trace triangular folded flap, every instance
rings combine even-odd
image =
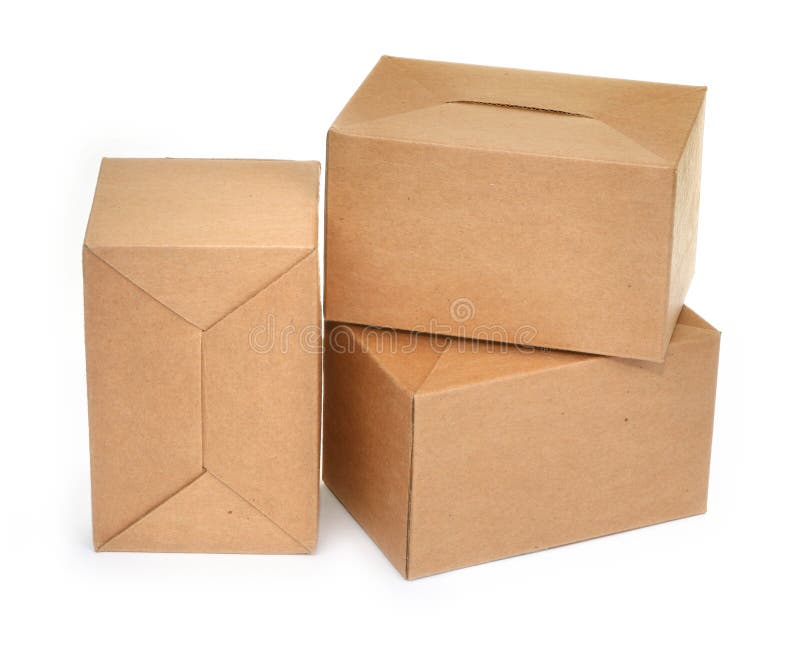
[[[446,103],[469,102],[512,106],[581,115],[600,120],[629,137],[633,137],[646,149],[660,156],[665,153],[670,164],[678,161],[673,152],[682,147],[705,95],[705,88],[656,83],[429,61],[383,57],[376,66],[334,123],[333,128],[348,132],[356,124]],[[652,112],[632,110],[636,106],[651,104],[657,108]],[[662,109],[675,101],[679,102],[678,110]]]
[[[483,341],[468,341],[452,339],[450,347],[444,352],[433,370],[419,389],[420,394],[444,391],[458,387],[503,379],[517,375],[543,372],[600,357],[577,353],[519,347]]]
[[[349,134],[472,148],[519,153],[663,166],[666,160],[631,138],[601,121],[553,112],[525,110],[519,108],[472,102],[447,102],[366,122],[348,127]]]
[[[435,366],[447,340],[424,334],[399,330],[343,324],[333,324],[328,329],[328,353],[348,352],[347,346],[350,342],[374,358],[377,363],[393,380],[399,386],[411,396],[420,387]]]
[[[442,351],[440,358],[417,391],[418,394],[434,393],[488,381],[500,380],[518,375],[538,373],[594,359],[604,359],[602,356],[537,348],[526,348],[484,341],[447,339],[449,345]],[[717,330],[685,305],[681,312],[677,325],[686,327],[677,327],[671,340],[674,344],[718,334]]]
[[[199,247],[141,246],[137,247],[97,247],[94,252],[120,273],[164,305],[201,330],[205,330],[252,297],[307,255],[311,249],[294,248],[242,247]]]
[[[695,312],[687,306],[684,306],[680,313],[677,324],[680,325],[684,325],[706,330],[717,333],[716,328],[701,317]]]
[[[296,541],[262,513],[207,471],[201,476],[102,546],[101,551],[205,552],[210,553],[258,553],[284,554],[307,553],[307,549]]]

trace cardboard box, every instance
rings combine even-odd
[[[325,364],[323,480],[405,578],[414,578],[705,512],[720,333],[687,308],[683,310],[663,364],[565,352],[517,349],[484,342],[460,341],[368,328],[329,325]]]
[[[224,160],[155,160],[105,159],[102,164],[83,251],[86,343],[94,537],[97,550],[265,553],[309,553],[315,548],[317,533],[321,354],[308,339],[320,328],[317,227],[319,165],[315,162]]]
[[[326,319],[650,360],[662,361],[694,270],[705,88],[451,64],[383,57],[332,125],[328,135],[326,206]]]

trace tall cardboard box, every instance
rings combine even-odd
[[[323,479],[403,576],[413,578],[705,512],[720,333],[690,310],[683,309],[663,364],[573,353],[519,349],[483,342],[443,339],[379,329],[329,325],[325,364]]]
[[[94,538],[97,550],[265,553],[307,553],[315,548],[317,533],[321,356],[308,335],[321,327],[316,243],[319,165],[315,162],[105,159],[102,164],[84,246],[85,320]]]
[[[326,316],[329,320],[511,342],[662,362],[694,271],[705,88],[452,64],[383,57],[332,125],[328,135],[326,203]]]

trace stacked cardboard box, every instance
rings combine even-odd
[[[412,578],[689,515],[705,511],[720,333],[683,305],[694,267],[705,88],[382,58],[329,130],[327,159],[325,309],[328,326],[325,371],[323,479],[404,576]]]

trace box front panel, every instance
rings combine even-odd
[[[405,575],[406,565],[408,506],[411,453],[412,400],[410,394],[400,388],[372,356],[355,348],[348,349],[351,340],[336,337],[329,342],[325,357],[325,390],[323,452],[323,481],[381,549],[398,571]]]
[[[541,157],[350,136],[331,131],[329,138],[326,218],[326,316],[333,320],[429,331],[484,339],[499,338],[530,344],[638,358],[661,359],[670,260],[673,172],[666,168]]]
[[[704,512],[705,508],[719,339],[715,335],[679,324],[664,365],[619,359],[594,359],[537,374],[486,383],[417,397],[416,409],[409,547],[409,575],[417,577]]]

